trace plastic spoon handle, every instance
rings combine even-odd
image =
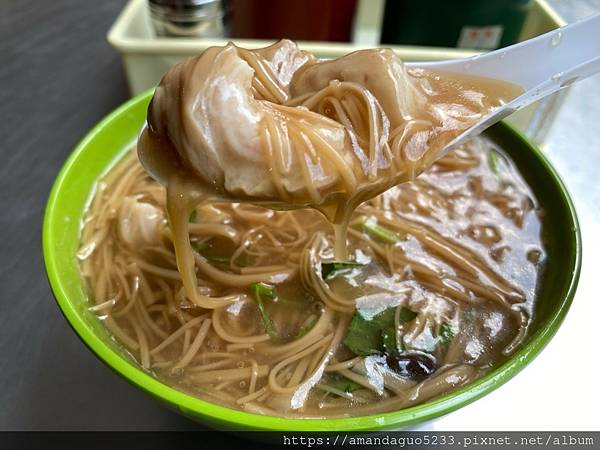
[[[406,65],[494,78],[511,82],[529,90],[552,78],[562,78],[562,74],[571,71],[575,76],[579,76],[579,68],[583,69],[590,65],[596,64],[600,55],[600,13],[550,32],[517,44],[478,56],[467,59],[425,63],[415,63]],[[581,76],[587,76],[591,74],[583,70]]]
[[[525,92],[502,107],[496,109],[471,128],[459,136],[447,146],[454,145],[480,132],[513,112],[550,94],[568,86],[574,82],[600,72],[600,13],[529,40],[485,54],[466,59],[424,63],[410,63],[406,66],[486,77],[512,82],[524,88]]]

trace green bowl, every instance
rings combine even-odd
[[[80,142],[59,173],[48,200],[43,227],[43,247],[47,274],[59,307],[74,330],[88,347],[112,369],[134,385],[187,416],[214,427],[243,430],[322,431],[354,431],[404,427],[448,413],[470,403],[495,389],[513,377],[541,351],[555,333],[566,315],[573,298],[579,277],[581,260],[581,237],[574,206],[560,178],[541,152],[522,135],[504,122],[488,130],[487,135],[510,154],[546,211],[545,238],[548,251],[548,264],[541,279],[536,311],[527,339],[516,353],[485,376],[462,388],[442,397],[408,409],[376,415],[335,419],[290,419],[257,415],[216,405],[199,399],[164,384],[140,368],[126,351],[113,340],[98,319],[87,310],[88,300],[82,284],[75,255],[79,242],[83,214],[94,192],[97,181],[135,141],[143,123],[152,92],[147,92],[127,102],[103,120]]]

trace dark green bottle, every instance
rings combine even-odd
[[[412,45],[489,49],[499,48],[516,43],[527,14],[532,0],[386,0],[381,40],[381,44]]]

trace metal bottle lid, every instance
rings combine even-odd
[[[218,37],[223,36],[223,19],[224,13],[221,0],[148,0],[150,12],[155,31],[158,36],[199,37]]]

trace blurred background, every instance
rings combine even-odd
[[[107,0],[97,1],[59,0],[48,1],[2,0],[0,4],[0,137],[0,182],[1,210],[0,269],[0,430],[45,429],[146,429],[150,430],[193,429],[199,426],[167,410],[111,373],[82,345],[58,311],[46,281],[41,252],[41,227],[44,205],[54,177],[76,143],[102,117],[131,96],[152,88],[171,65],[212,45],[222,45],[230,40],[247,47],[260,47],[282,37],[298,40],[303,48],[323,58],[337,57],[357,49],[379,46],[392,47],[404,60],[436,60],[471,56],[534,37],[600,10],[600,0],[419,0]],[[472,405],[420,428],[443,430],[595,430],[598,419],[582,410],[583,403],[598,400],[598,389],[591,391],[593,374],[599,368],[597,359],[566,361],[575,347],[588,346],[599,310],[593,270],[600,265],[600,257],[592,250],[600,247],[600,185],[596,182],[600,161],[600,76],[577,84],[519,112],[509,119],[541,146],[560,173],[573,196],[582,226],[584,245],[583,273],[572,310],[548,349],[512,382]],[[555,375],[576,372],[581,382],[566,391],[557,391]],[[584,349],[575,358],[584,358]]]

